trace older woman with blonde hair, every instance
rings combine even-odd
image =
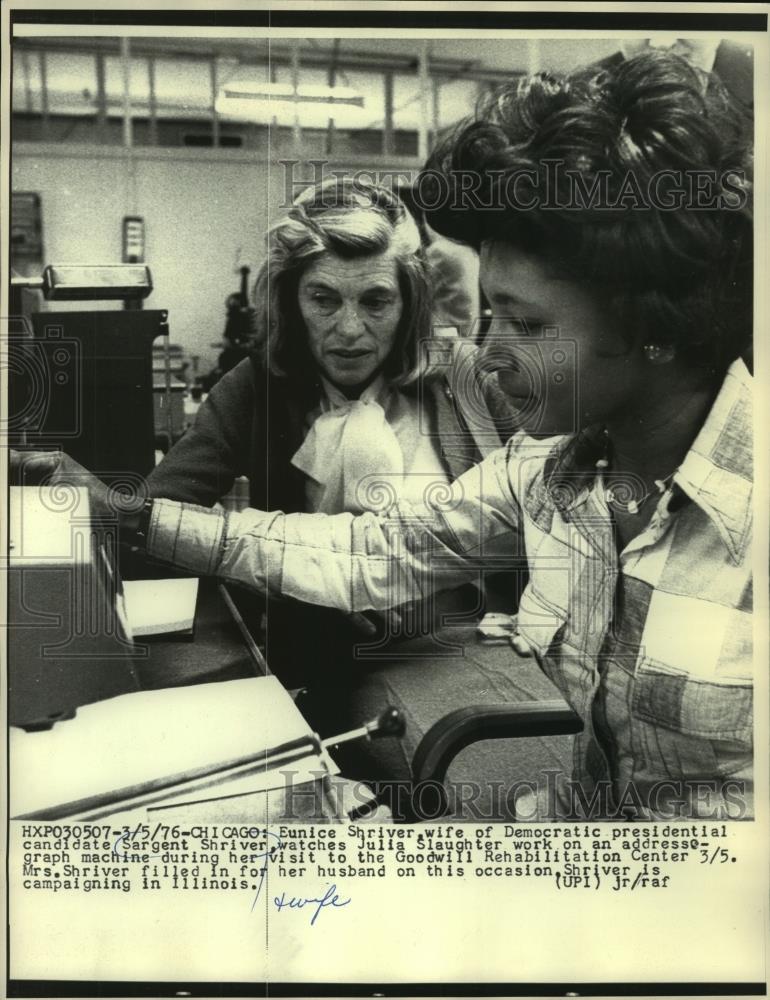
[[[202,405],[193,425],[149,477],[149,496],[211,506],[229,491],[236,476],[248,476],[252,508],[325,514],[379,512],[398,499],[418,503],[449,490],[450,483],[481,459],[448,380],[433,363],[437,355],[427,349],[431,334],[431,292],[418,227],[402,201],[388,187],[336,177],[306,190],[267,234],[267,256],[256,281],[256,348],[251,356],[222,378]],[[314,685],[325,708],[314,720],[323,731],[349,725],[397,696],[381,687],[360,693],[384,655],[404,648],[403,637],[427,636],[421,652],[442,650],[432,639],[448,613],[478,614],[483,605],[479,586],[466,584],[450,592],[397,609],[396,615],[345,614],[285,598],[247,608],[254,618],[265,611],[267,659],[288,686]],[[451,350],[438,353],[449,363]],[[516,598],[506,595],[512,611]]]
[[[445,441],[456,443],[464,431],[443,378],[427,378],[425,341],[430,333],[430,296],[417,226],[399,199],[384,186],[335,179],[306,190],[267,234],[267,256],[256,281],[256,348],[252,356],[223,378],[203,404],[194,425],[149,477],[151,495],[211,505],[227,492],[236,476],[248,476],[252,506],[298,511],[340,512],[370,509],[365,494],[371,477],[387,480],[397,493],[423,490],[426,473],[445,483],[467,468],[475,457],[469,447],[458,455],[442,446]]]

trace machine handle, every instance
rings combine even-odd
[[[375,719],[366,723],[361,727],[324,740],[322,745],[326,748],[336,746],[343,743],[362,738],[370,739],[389,736],[398,737],[403,736],[406,726],[402,713],[393,706],[389,706]]]

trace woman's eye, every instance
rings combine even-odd
[[[535,337],[540,331],[543,324],[540,319],[532,317],[516,317],[514,318],[506,318],[499,320],[498,332],[505,333],[518,337]]]
[[[319,308],[332,310],[336,305],[334,297],[320,293],[313,293],[312,300]]]
[[[363,300],[363,305],[371,311],[381,311],[387,307],[390,300],[383,297],[374,297]]]

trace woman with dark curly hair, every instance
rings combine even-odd
[[[571,773],[539,790],[539,817],[577,814],[650,817],[750,815],[752,785],[751,529],[752,525],[751,378],[742,357],[750,344],[752,235],[747,129],[718,86],[675,56],[650,52],[594,76],[537,77],[506,89],[432,157],[417,192],[436,231],[480,249],[482,285],[495,315],[485,366],[519,411],[520,428],[508,443],[455,482],[448,502],[428,508],[398,502],[386,516],[342,514],[332,517],[246,511],[228,518],[159,500],[144,514],[148,552],[196,571],[212,571],[263,590],[348,610],[388,607],[395,592],[419,595],[458,582],[516,552],[528,566],[529,582],[519,604],[517,650],[530,652],[585,722],[575,742]],[[512,648],[509,669],[514,676],[521,661]]]

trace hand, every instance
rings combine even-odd
[[[10,481],[12,485],[29,486],[54,486],[62,484],[71,486],[84,487],[88,490],[92,517],[106,516],[115,517],[119,507],[116,503],[116,494],[99,479],[66,454],[62,452],[20,452],[10,449]]]
[[[9,472],[10,484],[14,486],[29,485],[38,485],[49,479],[54,473],[62,458],[62,454],[58,452],[20,452],[10,448],[9,453]]]
[[[401,616],[394,610],[381,611],[354,612],[345,616],[353,628],[363,636],[372,637],[384,632],[386,636],[396,632],[401,622]]]

